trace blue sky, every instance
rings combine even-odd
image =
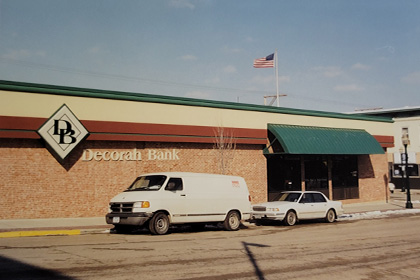
[[[95,0],[0,0],[0,80],[6,80],[185,97],[264,105],[264,95],[276,95],[275,69],[253,69],[253,60],[270,54],[278,49],[279,93],[288,95],[280,98],[280,106],[323,111],[348,112],[357,109],[382,107],[391,108],[420,105],[420,1],[354,0],[300,0],[296,1],[270,0],[265,1],[235,0],[228,1],[198,0],[128,0],[122,1]]]

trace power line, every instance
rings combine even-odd
[[[0,61],[5,61],[3,62],[19,65],[35,68],[42,68],[47,70],[74,74],[91,76],[103,78],[111,78],[120,80],[133,81],[138,81],[151,83],[160,85],[175,86],[185,87],[192,88],[200,88],[212,90],[223,91],[233,91],[255,93],[259,94],[264,93],[271,93],[271,92],[255,90],[218,87],[209,86],[203,85],[191,84],[176,82],[172,82],[160,80],[143,78],[133,77],[122,75],[108,74],[96,72],[88,71],[83,71],[71,68],[54,66],[50,65],[30,62],[21,60],[0,58]]]
[[[80,75],[119,80],[124,81],[129,81],[142,82],[159,85],[168,86],[174,86],[188,88],[206,89],[213,91],[232,91],[236,92],[244,93],[263,95],[261,94],[272,94],[272,92],[255,90],[220,87],[184,83],[152,79],[144,78],[132,77],[124,75],[108,74],[90,71],[86,71],[78,70],[73,68],[57,66],[26,61],[16,59],[0,58],[0,62],[24,66],[39,69],[45,69],[51,71],[75,74]],[[307,95],[291,94],[287,94],[288,98],[318,102],[342,105],[356,107],[360,107],[367,106],[367,104],[360,104],[326,99]]]

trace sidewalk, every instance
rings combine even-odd
[[[5,220],[0,220],[0,238],[5,237],[37,236],[48,235],[76,235],[88,233],[97,233],[106,232],[114,226],[106,224],[105,217],[91,217],[89,218],[69,218],[47,219],[27,219]],[[363,213],[375,211],[405,210],[406,200],[406,194],[397,189],[390,197],[388,202],[354,203],[356,204],[344,204],[343,206],[345,214]],[[414,209],[420,209],[420,190],[411,190],[411,199]]]
[[[406,202],[407,196],[406,192],[401,192],[401,190],[395,190],[390,196],[387,202],[372,202],[362,203],[344,204],[343,206],[345,215],[346,214],[361,213],[375,211],[403,210],[406,209]],[[420,209],[420,190],[411,190],[411,200],[413,208]]]

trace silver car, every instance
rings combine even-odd
[[[279,200],[253,205],[251,216],[253,221],[258,222],[264,220],[272,220],[283,221],[286,225],[291,226],[295,225],[299,220],[320,219],[325,219],[325,221],[331,223],[335,221],[337,217],[343,214],[343,210],[342,203],[338,201],[330,201],[323,193],[314,191],[289,191],[281,194]]]

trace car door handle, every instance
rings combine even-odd
[[[186,195],[187,194],[182,194],[179,196],[181,196],[185,197]]]

